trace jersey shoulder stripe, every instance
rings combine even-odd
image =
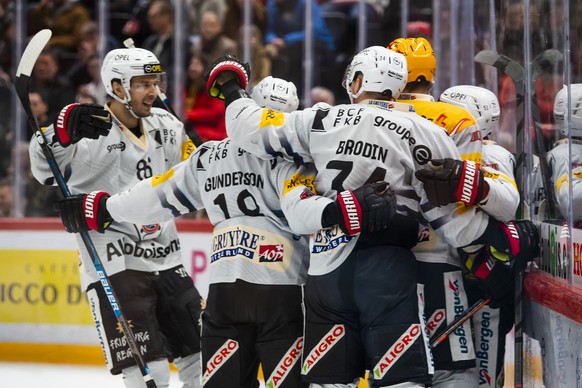
[[[407,100],[407,102],[412,104],[419,115],[446,129],[447,133],[450,135],[461,132],[470,127],[476,125],[476,121],[472,115],[469,112],[462,108],[442,102],[435,101]]]

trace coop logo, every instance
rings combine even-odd
[[[259,245],[259,262],[282,262],[284,255],[284,244],[274,244],[272,245]]]
[[[108,153],[110,153],[115,150],[119,150],[121,152],[125,151],[126,145],[123,141],[121,142],[116,144],[112,144],[107,146]]]
[[[388,350],[376,365],[373,370],[374,378],[376,380],[381,380],[403,354],[413,345],[421,333],[421,328],[420,324],[412,324]]]
[[[157,73],[162,73],[162,68],[160,64],[145,64],[143,70],[144,68],[144,73],[148,74]]]
[[[302,366],[302,374],[305,375],[309,373],[309,372],[324,355],[332,349],[345,334],[345,329],[343,325],[335,325],[320,341],[311,351],[306,358]]]
[[[205,385],[208,380],[216,373],[239,348],[238,342],[234,340],[229,339],[217,350],[207,363],[207,367],[203,376],[202,381],[202,385]]]

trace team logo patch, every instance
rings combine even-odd
[[[150,224],[148,225],[142,225],[142,231],[146,234],[151,234],[156,232],[160,229],[160,225],[158,224]]]
[[[259,262],[282,262],[284,255],[284,248],[283,244],[276,244],[272,245],[259,245]]]
[[[268,388],[274,388],[282,385],[282,384],[285,379],[289,374],[291,370],[300,358],[302,353],[303,345],[303,337],[299,337],[283,357],[278,364],[269,378],[266,380],[265,385]]]
[[[398,360],[414,343],[421,334],[421,324],[412,324],[388,350],[373,369],[374,379],[377,380],[381,380]]]
[[[311,369],[316,365],[319,360],[337,344],[339,340],[345,336],[345,327],[342,325],[335,325],[319,342],[311,351],[305,358],[305,360],[302,366],[302,374],[304,375],[308,374]]]
[[[216,373],[239,348],[239,345],[237,341],[229,339],[219,348],[209,360],[207,364],[206,369],[202,378],[202,386]]]
[[[259,128],[261,128],[272,125],[275,126],[280,126],[284,124],[284,113],[269,109],[266,108],[262,110],[262,116]]]

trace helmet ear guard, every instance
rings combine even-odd
[[[491,139],[496,130],[500,115],[500,106],[496,95],[488,89],[471,85],[459,85],[448,88],[440,95],[439,100],[443,102],[458,106],[468,111],[476,119],[483,138],[489,138]]]
[[[342,84],[347,92],[351,102],[365,92],[373,92],[385,94],[389,91],[392,98],[397,98],[400,94],[406,85],[407,65],[405,58],[400,54],[389,50],[380,46],[373,46],[363,50],[354,56],[351,62],[346,69]],[[362,85],[358,92],[352,95],[351,86],[358,73],[362,73]]]
[[[408,72],[407,83],[417,82],[424,80],[432,84],[434,81],[436,70],[436,59],[431,44],[424,38],[419,37],[417,38],[400,38],[396,39],[389,44],[387,48],[393,51],[403,54],[406,59],[408,67]]]
[[[556,124],[559,126],[560,131],[563,136],[568,136],[569,132],[574,137],[578,137],[582,138],[582,84],[570,84],[570,90],[571,96],[570,105],[568,105],[568,89],[566,85],[558,92],[555,98],[553,111]],[[572,118],[568,117],[570,108]],[[567,121],[571,119],[568,129]]]

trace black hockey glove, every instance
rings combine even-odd
[[[112,126],[112,121],[111,114],[100,105],[74,103],[66,106],[61,110],[54,125],[55,139],[64,147],[76,143],[83,138],[97,139],[100,136],[107,136]]]
[[[207,82],[207,89],[210,96],[214,98],[225,99],[225,95],[223,94],[222,87],[225,83],[232,79],[234,79],[242,89],[246,89],[250,76],[250,68],[248,63],[243,63],[235,56],[231,55],[227,55],[217,59],[207,70],[204,75],[204,78]]]
[[[103,233],[113,220],[109,214],[106,207],[106,200],[110,197],[108,193],[100,191],[95,191],[88,194],[83,194],[71,196],[57,202],[55,207],[59,214],[67,232],[72,233],[77,233],[83,231],[94,230]]]
[[[470,206],[481,201],[487,195],[488,187],[485,182],[478,163],[447,158],[448,159],[436,159],[429,162],[430,169],[424,169],[416,171],[415,176],[423,183],[429,202],[436,206],[442,206],[459,201],[463,202],[466,206]]]
[[[507,223],[498,222],[498,228],[496,233],[492,233],[488,239],[491,247],[490,250],[492,256],[501,261],[509,261],[514,271],[519,272],[523,271],[526,267],[528,262],[536,258],[539,254],[539,234],[536,226],[530,221],[524,219],[519,221],[511,221]]]
[[[376,182],[366,184],[352,191],[348,190],[338,193],[335,203],[336,215],[336,221],[332,224],[338,224],[341,229],[345,234],[354,235],[361,232],[366,233],[378,232],[387,229],[396,213],[396,199],[387,182]]]
[[[490,308],[498,308],[505,305],[511,305],[514,300],[514,272],[509,262],[502,262],[492,257],[490,247],[486,245],[475,254],[466,258],[465,264],[471,274],[476,280],[477,284],[491,300],[489,304]]]

